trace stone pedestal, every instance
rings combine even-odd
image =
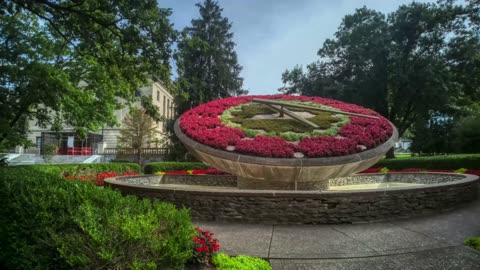
[[[175,133],[192,155],[210,166],[232,174],[238,176],[238,188],[252,190],[326,190],[329,186],[328,179],[347,176],[366,169],[377,163],[386,152],[391,148],[398,137],[398,132],[392,124],[393,134],[389,140],[375,148],[358,153],[344,156],[315,158],[275,158],[245,155],[233,152],[213,148],[195,141],[186,136],[181,130],[179,126],[179,120],[177,119],[174,128]]]

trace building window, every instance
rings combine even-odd
[[[42,141],[40,136],[36,137],[36,147],[39,148],[41,147],[41,141]]]
[[[166,112],[166,96],[164,96],[163,99],[163,116],[165,116]]]
[[[160,93],[161,92],[157,91],[157,101],[160,101]]]
[[[170,99],[168,99],[167,102],[167,118],[170,118],[171,114],[170,116]]]

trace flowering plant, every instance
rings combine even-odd
[[[183,114],[180,118],[180,128],[187,136],[196,141],[214,148],[250,155],[279,158],[308,157],[324,157],[348,155],[374,148],[388,140],[393,135],[393,129],[390,123],[376,112],[353,104],[349,104],[327,98],[315,97],[280,95],[272,95],[270,96],[244,96],[221,99],[212,101],[193,108]],[[223,113],[230,108],[251,102],[254,98],[269,99],[274,99],[293,102],[302,102],[315,103],[342,111],[377,116],[377,119],[354,116],[348,117],[348,121],[338,129],[337,134],[304,136],[297,142],[289,142],[284,137],[272,136],[268,134],[257,135],[250,139],[241,127],[235,127],[223,122],[222,117]]]
[[[95,183],[95,181],[96,181],[94,177],[86,175],[83,176],[69,175],[64,178],[67,180],[72,180],[85,181],[91,183]]]
[[[133,176],[138,175],[138,173],[134,171],[128,171],[123,173],[122,172],[122,176]]]
[[[95,184],[98,186],[103,186],[104,184],[104,180],[105,178],[114,177],[118,175],[114,172],[104,172],[102,173],[101,173],[96,176],[96,180]]]
[[[97,176],[87,175],[80,176],[76,175],[69,175],[64,178],[67,180],[75,180],[86,181],[90,183],[92,183],[98,186],[103,186],[104,184],[104,179],[106,178],[118,176],[118,174],[114,172],[103,172],[96,175]],[[138,175],[138,173],[133,171],[128,171],[123,173],[122,172],[121,176],[129,176]]]
[[[193,238],[193,255],[192,259],[194,263],[203,264],[209,264],[214,253],[220,249],[220,246],[217,239],[213,238],[214,233],[207,230],[203,230],[197,227],[196,230],[196,234]]]
[[[106,178],[118,176],[118,174],[114,172],[102,172],[104,173],[97,174],[95,184],[98,186],[103,186],[104,184],[104,179]],[[123,173],[122,172],[121,176],[131,176],[138,175],[138,173],[133,171],[128,171]]]

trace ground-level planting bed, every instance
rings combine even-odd
[[[198,220],[232,221],[252,223],[297,224],[347,223],[366,222],[403,218],[438,212],[451,209],[462,203],[476,199],[479,177],[474,175],[443,173],[400,173],[396,174],[372,174],[358,175],[330,180],[331,190],[317,191],[253,190],[238,189],[235,185],[235,176],[207,175],[201,177],[190,175],[151,175],[136,177],[121,177],[106,179],[106,184],[126,194],[133,194],[143,198],[158,199],[191,209],[192,217]],[[347,190],[350,185],[370,185],[379,183],[384,186],[375,189]],[[388,187],[389,183],[401,183],[405,186]],[[345,190],[333,190],[341,187]]]

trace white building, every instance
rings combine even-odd
[[[60,142],[58,154],[65,155],[90,155],[96,153],[102,153],[107,148],[117,148],[117,137],[120,133],[122,120],[129,114],[129,108],[127,107],[114,112],[117,120],[118,125],[111,127],[105,127],[95,132],[90,132],[86,140],[82,140],[76,136],[73,128],[66,127],[62,132],[62,138]],[[141,95],[151,97],[152,103],[158,107],[160,115],[168,119],[174,118],[174,108],[173,97],[161,83],[151,81],[148,86],[142,87],[139,91]],[[36,147],[28,149],[24,151],[21,147],[17,147],[17,152],[21,153],[26,152],[26,153],[39,154],[44,144],[57,144],[56,134],[48,128],[41,128],[37,126],[35,121],[31,121],[28,138]],[[163,122],[158,123],[158,131],[160,137],[165,131],[165,126]],[[131,107],[141,108],[140,102],[134,102]],[[155,145],[150,146],[155,148]]]

